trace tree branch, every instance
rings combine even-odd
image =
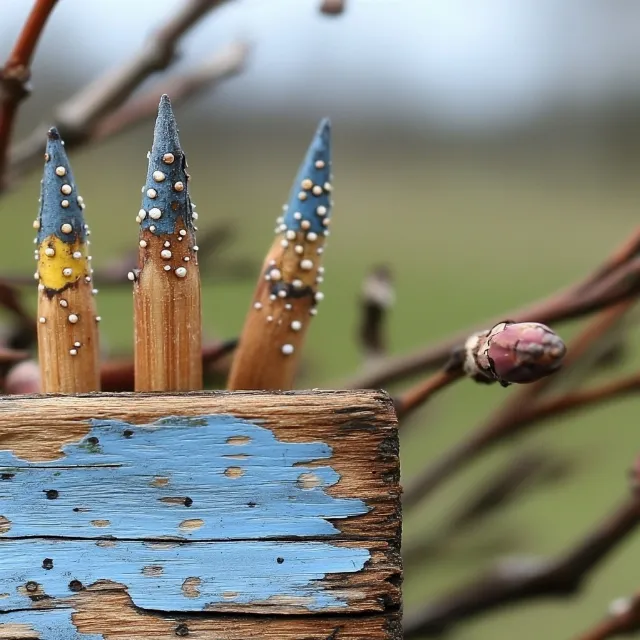
[[[8,151],[14,124],[20,102],[30,94],[28,85],[31,75],[30,65],[37,45],[46,23],[58,0],[36,0],[19,36],[0,74],[0,192],[5,184]]]
[[[633,635],[640,630],[640,591],[630,597],[617,600],[611,604],[609,617],[585,633],[579,636],[574,640],[606,640],[624,636]]]
[[[82,89],[55,110],[53,121],[35,128],[32,134],[18,145],[11,153],[10,178],[14,180],[37,165],[44,150],[43,142],[46,138],[46,132],[53,123],[65,141],[67,152],[85,143],[91,138],[92,132],[102,118],[115,110],[127,100],[137,87],[153,74],[167,69],[177,58],[177,47],[180,39],[210,11],[228,2],[228,0],[187,0],[165,25],[150,36],[139,53],[119,67],[110,70]]]
[[[490,326],[507,318],[516,322],[535,321],[550,325],[584,316],[636,295],[640,289],[640,262],[637,257],[640,253],[640,226],[623,242],[604,263],[582,281],[544,299],[500,315],[482,324],[460,332],[436,344],[405,355],[388,357],[378,363],[375,369],[364,372],[340,384],[344,388],[377,388],[415,374],[434,369],[444,364],[453,350],[459,347],[470,334],[485,327]]]
[[[416,505],[446,480],[481,453],[508,437],[512,437],[538,420],[551,417],[555,411],[565,412],[580,406],[580,401],[585,401],[584,395],[568,400],[542,405],[541,413],[536,415],[536,407],[540,397],[556,382],[562,379],[561,375],[544,378],[532,384],[524,386],[515,393],[499,408],[497,412],[432,464],[421,471],[416,478],[405,486],[404,501],[405,509]],[[569,347],[564,366],[569,370],[587,354],[592,345],[605,335],[611,326],[616,324],[621,316],[631,308],[632,303],[625,301],[605,310],[586,326]],[[592,403],[615,394],[610,390],[602,396],[602,392],[587,392],[587,402]],[[618,389],[615,393],[624,393]],[[631,384],[626,381],[623,386]]]
[[[640,499],[634,494],[572,548],[555,560],[531,559],[518,559],[504,562],[489,573],[417,611],[406,613],[404,620],[404,640],[440,636],[462,621],[513,603],[540,598],[575,596],[589,575],[640,523]]]

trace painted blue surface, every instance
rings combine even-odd
[[[326,228],[323,224],[323,219],[330,218],[332,201],[331,193],[323,188],[321,195],[314,195],[311,190],[304,190],[302,186],[303,181],[307,179],[311,180],[313,184],[323,187],[327,183],[331,183],[331,127],[329,119],[323,119],[320,123],[292,186],[284,218],[284,223],[289,230],[302,231],[301,223],[307,220],[310,224],[308,230],[320,235],[324,234]],[[323,216],[319,216],[316,209],[320,206],[324,206],[327,213]],[[303,190],[308,195],[303,201],[298,196]],[[315,166],[318,161],[323,162],[324,166],[320,168]],[[300,220],[294,217],[298,211],[301,215]]]
[[[177,125],[168,96],[162,95],[160,102],[154,132],[152,149],[149,155],[148,171],[141,208],[147,213],[141,224],[142,229],[147,230],[154,225],[154,235],[170,235],[175,233],[177,221],[181,220],[186,230],[193,234],[192,206],[188,192],[188,176],[186,170],[186,159],[180,144]],[[162,214],[159,219],[151,219],[148,214],[152,208],[159,208]],[[155,181],[153,175],[155,171],[160,171],[166,176],[162,182]],[[175,159],[170,165],[162,160],[166,153],[172,153]],[[147,193],[148,189],[154,189],[157,193],[156,198],[150,198]],[[182,191],[176,191],[174,185],[180,181],[184,187]]]
[[[37,582],[44,594],[57,598],[74,595],[69,584],[76,579],[86,587],[99,580],[110,580],[126,586],[134,604],[145,609],[193,612],[221,603],[246,604],[266,603],[271,598],[296,598],[302,607],[313,612],[347,607],[347,588],[332,593],[322,581],[326,574],[351,573],[362,570],[370,556],[366,549],[338,547],[322,542],[241,542],[189,543],[162,546],[139,542],[115,542],[113,546],[102,546],[90,541],[19,540],[0,543],[0,584],[9,597],[0,599],[0,610],[31,607],[32,602],[23,588],[28,581]],[[189,589],[182,588],[188,578],[200,580]],[[51,569],[43,569],[42,562],[45,557],[54,562]],[[143,572],[144,567],[162,567],[151,574]]]
[[[40,226],[37,235],[38,245],[52,235],[69,244],[73,244],[78,240],[85,243],[86,238],[83,210],[81,204],[82,200],[78,201],[78,194],[74,178],[64,146],[57,129],[51,128],[48,133],[46,152],[48,159],[45,163],[41,191],[41,197],[39,219]],[[60,228],[66,223],[73,225],[71,233],[63,233]],[[63,194],[61,188],[65,185],[69,185],[72,190],[70,194]],[[59,167],[64,167],[65,175],[61,176],[57,175],[55,170]],[[68,201],[69,206],[65,208],[60,204],[64,200]]]
[[[37,610],[12,612],[0,615],[0,624],[15,624],[24,625],[39,633],[41,640],[104,640],[104,636],[100,634],[86,634],[78,632],[71,619],[73,611],[69,609],[53,609],[55,610],[35,611]]]
[[[322,442],[290,443],[279,441],[270,430],[231,416],[206,415],[196,418],[165,418],[148,425],[134,425],[114,420],[94,420],[91,432],[80,441],[63,447],[64,457],[52,462],[30,463],[15,457],[10,451],[0,451],[0,475],[10,479],[0,480],[0,513],[11,522],[11,527],[0,538],[42,535],[84,537],[153,538],[168,536],[194,540],[210,540],[333,536],[340,533],[331,520],[366,514],[370,510],[362,500],[332,497],[326,490],[339,481],[339,476],[329,465],[311,466],[304,463],[326,460],[330,464],[331,448]],[[180,526],[185,519],[201,519],[203,523],[199,529],[187,530]],[[108,521],[108,526],[95,526],[94,521]],[[166,479],[166,486],[154,486],[159,479]]]

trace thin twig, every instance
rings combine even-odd
[[[492,572],[413,612],[406,614],[404,618],[404,640],[441,636],[462,621],[520,601],[542,598],[552,598],[573,596],[578,592],[589,575],[640,523],[640,500],[636,494],[632,496],[565,553],[555,560],[531,559],[515,559],[504,563]]]
[[[343,13],[345,9],[346,0],[322,0],[320,8],[321,12],[327,15],[339,15]]]
[[[238,74],[244,69],[249,51],[249,46],[243,42],[237,42],[218,52],[207,62],[195,69],[178,76],[166,78],[158,82],[158,86],[151,89],[139,96],[133,97],[118,108],[104,116],[91,131],[90,138],[91,143],[110,138],[125,131],[157,111],[157,95],[166,94],[170,95],[173,107],[184,102],[228,78]]]
[[[36,0],[30,13],[4,67],[0,72],[0,191],[4,188],[8,153],[15,120],[20,102],[29,95],[29,82],[31,75],[30,65],[37,45],[48,19],[58,0]]]
[[[638,592],[628,598],[622,598],[613,602],[610,607],[609,616],[603,621],[599,623],[591,629],[575,638],[575,640],[607,640],[624,636],[635,635],[640,629],[640,592]]]
[[[378,363],[374,370],[367,371],[347,380],[340,386],[346,388],[377,388],[399,380],[405,377],[436,368],[444,364],[453,350],[459,347],[470,334],[506,319],[517,321],[536,321],[551,325],[586,315],[638,294],[639,288],[640,263],[634,258],[640,251],[640,226],[631,235],[603,264],[580,282],[541,300],[503,314],[478,326],[462,331],[436,344],[405,355],[388,357]]]
[[[165,70],[177,59],[178,45],[182,37],[200,21],[210,11],[224,4],[230,0],[187,0],[179,9],[162,27],[151,34],[137,55],[127,61],[121,66],[110,70],[82,89],[68,100],[55,109],[53,120],[66,142],[68,152],[86,142],[101,119],[120,107],[142,83],[155,73]],[[14,180],[35,167],[43,151],[43,140],[49,125],[37,126],[32,134],[11,151],[10,179]]]
[[[394,403],[398,418],[405,418],[431,398],[437,392],[451,385],[455,382],[464,378],[464,373],[461,367],[457,368],[444,368],[433,373],[425,380],[418,383],[414,386],[394,399]]]
[[[540,397],[557,381],[562,379],[561,375],[544,378],[532,384],[524,386],[511,396],[496,412],[464,439],[456,444],[441,457],[425,468],[406,485],[404,496],[405,508],[410,508],[420,502],[446,480],[481,453],[508,437],[512,437],[538,420],[553,415],[548,408],[542,410],[548,413],[537,416],[533,412]],[[564,366],[570,370],[609,329],[612,325],[616,324],[621,316],[631,308],[632,302],[625,301],[603,311],[574,339],[569,347]],[[555,409],[560,410],[562,405],[557,405]]]

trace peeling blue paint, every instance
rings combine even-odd
[[[46,158],[41,189],[41,196],[38,233],[37,237],[38,245],[44,242],[53,235],[65,243],[72,244],[86,241],[86,230],[84,225],[83,202],[78,193],[69,161],[64,146],[57,129],[51,128],[48,133],[46,149]],[[65,223],[71,225],[71,230],[68,234],[63,232],[62,227]],[[63,189],[71,188],[69,193],[63,193]],[[61,205],[64,200],[67,206]]]
[[[327,574],[350,573],[362,570],[370,556],[366,549],[341,547],[319,542],[237,542],[158,544],[139,542],[97,542],[83,541],[22,540],[0,542],[0,584],[8,596],[0,600],[0,611],[32,606],[25,584],[36,583],[38,590],[51,597],[61,598],[70,596],[82,586],[86,587],[100,580],[108,580],[125,585],[134,604],[145,609],[193,612],[218,604],[266,604],[273,598],[289,604],[297,602],[310,611],[347,608],[347,589],[334,593],[321,582]],[[45,569],[42,562],[46,558],[52,561],[51,568]]]
[[[168,96],[162,95],[160,102],[154,132],[152,149],[149,155],[148,170],[142,205],[145,215],[141,222],[141,228],[157,235],[170,235],[176,233],[177,222],[181,220],[185,228],[191,235],[193,231],[192,206],[188,192],[188,179],[186,158],[180,144],[177,125]],[[159,210],[160,218],[154,218],[150,213],[154,209]],[[155,193],[154,197],[150,197],[149,192],[150,188]],[[176,185],[181,185],[179,191]]]
[[[36,632],[40,635],[41,640],[104,640],[104,636],[100,634],[86,634],[78,632],[72,622],[71,618],[73,611],[69,609],[54,609],[56,610],[28,611],[18,611],[0,615],[0,629],[3,624],[14,624],[23,625]]]
[[[295,231],[310,231],[319,235],[324,235],[326,228],[323,220],[329,220],[332,205],[331,192],[331,187],[325,188],[331,181],[331,128],[330,121],[325,118],[320,123],[297,174],[291,189],[286,211],[283,217],[283,222],[287,229]],[[303,184],[307,179],[312,183],[312,187],[308,188]],[[321,193],[314,193],[314,187],[321,187]],[[321,216],[318,213],[318,207],[323,207]],[[310,226],[303,225],[303,221],[308,222]],[[305,194],[302,200],[300,193]]]
[[[90,433],[80,441],[63,447],[64,456],[52,462],[29,463],[6,451],[0,451],[0,474],[15,474],[12,478],[0,481],[0,512],[10,523],[9,528],[0,526],[0,538],[35,536],[144,538],[175,537],[191,540],[220,540],[334,536],[340,533],[331,520],[366,514],[370,509],[361,499],[333,497],[327,490],[341,479],[329,465],[332,453],[330,446],[320,442],[290,443],[279,441],[270,430],[231,416],[205,415],[197,418],[166,418],[147,425],[136,425],[114,420],[94,420]],[[184,528],[182,522],[195,519],[203,520],[199,528]],[[328,465],[310,466],[309,462],[327,460]]]

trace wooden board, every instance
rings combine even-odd
[[[379,392],[317,392],[278,393],[102,394],[79,396],[13,397],[0,400],[0,639],[165,638],[180,636],[227,639],[254,638],[400,638],[399,613],[401,605],[400,500],[397,425],[389,397]]]

